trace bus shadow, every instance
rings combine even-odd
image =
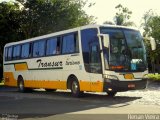
[[[80,111],[88,110],[102,107],[111,108],[118,108],[127,106],[131,104],[131,102],[142,98],[140,97],[124,96],[120,96],[110,97],[106,95],[102,94],[98,94],[86,93],[80,98],[74,98],[70,92],[57,92],[33,91],[35,92],[31,92],[36,95],[45,96],[48,101],[50,101],[50,100],[55,103],[51,104],[49,104],[49,109],[45,110],[46,106],[41,106],[44,110],[43,110],[45,114],[31,114],[31,117],[39,117],[39,118],[62,114],[71,113],[71,114]],[[29,117],[27,116],[29,115],[25,114],[20,117],[24,118]],[[55,111],[54,109],[55,107],[56,109]],[[52,109],[50,109],[51,107]]]
[[[34,91],[30,93],[26,93],[26,94],[19,93],[15,90],[16,91],[11,91],[10,90],[11,94],[15,94],[15,98],[17,96],[21,96],[21,99],[12,100],[12,99],[5,104],[5,106],[1,103],[0,102],[1,107],[0,113],[17,114],[20,119],[23,118],[42,118],[51,116],[56,115],[70,113],[87,110],[103,107],[110,108],[117,108],[126,106],[131,104],[131,102],[141,98],[142,97],[122,96],[108,97],[107,94],[97,94],[85,93],[83,97],[81,98],[74,98],[70,92],[66,92],[60,91],[54,92],[38,91]]]
[[[52,97],[56,96],[56,99],[64,99],[71,100],[69,99],[76,101],[83,101],[88,102],[95,103],[99,104],[97,103],[108,105],[116,104],[125,103],[131,102],[138,99],[140,99],[143,97],[137,97],[133,96],[135,97],[129,96],[117,96],[111,97],[107,95],[107,92],[106,94],[102,93],[103,94],[97,93],[89,93],[87,92],[83,94],[84,95],[79,98],[73,97],[71,92],[67,92],[59,91],[54,92],[38,91],[32,91],[32,93],[41,95],[50,96],[51,99]]]

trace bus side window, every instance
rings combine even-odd
[[[99,49],[98,45],[91,45],[90,48],[90,72],[95,73],[102,73],[101,62]]]
[[[47,44],[46,55],[53,55],[58,54],[57,45],[57,38],[51,38],[47,40]]]
[[[5,48],[5,61],[9,60],[8,59],[8,48],[9,47]]]
[[[8,48],[8,60],[12,60],[12,46]]]
[[[26,58],[30,57],[30,53],[31,55],[30,50],[30,43],[25,43],[27,44],[23,44],[22,47],[21,58]]]
[[[13,59],[16,60],[20,58],[21,46],[19,45],[17,45],[13,47]]]
[[[33,57],[40,57],[45,55],[45,40],[39,40],[41,41],[37,41],[33,43]]]
[[[97,29],[93,28],[91,29],[87,29],[81,30],[81,35],[82,49],[84,64],[86,72],[91,72],[91,66],[92,68],[95,66],[92,66],[93,64],[92,65],[90,64],[91,60],[90,62],[91,58],[90,58],[91,56],[89,55],[93,54],[92,44],[93,45],[98,45],[99,47],[99,43],[97,35],[98,33]]]
[[[63,36],[62,41],[63,39],[62,46],[62,54],[73,53],[74,53],[79,51],[78,38],[76,33],[72,33],[74,34],[70,34]]]

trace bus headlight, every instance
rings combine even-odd
[[[113,75],[105,75],[105,79],[112,80],[119,80],[117,76]]]

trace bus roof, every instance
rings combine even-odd
[[[106,27],[117,28],[123,28],[130,29],[139,30],[137,28],[131,27],[122,26],[114,25],[108,25],[106,24],[102,25],[93,24],[89,25],[81,26],[79,27],[70,29],[61,31],[48,34],[36,37],[31,38],[24,40],[23,40],[16,42],[7,43],[5,46],[6,47],[11,45],[22,44],[28,42],[30,42],[38,40],[47,38],[60,35],[62,34],[66,34],[71,32],[75,32],[76,31],[85,29],[90,28]]]

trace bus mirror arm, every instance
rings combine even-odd
[[[104,47],[109,48],[109,35],[107,34],[98,34],[99,37],[102,37],[102,42],[104,46]]]

